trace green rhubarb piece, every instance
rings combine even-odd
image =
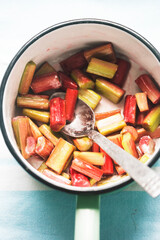
[[[148,113],[143,122],[142,126],[148,131],[154,132],[156,130],[160,123],[160,105],[156,106]]]
[[[78,84],[79,88],[87,89],[90,88],[88,89],[93,89],[95,84],[92,80],[85,75],[82,71],[78,69],[74,69],[71,73],[71,76],[76,83]]]
[[[35,75],[35,77],[39,76],[38,77],[43,75],[46,74],[53,73],[57,71],[47,62],[44,62],[39,68],[36,72]]]
[[[19,86],[18,92],[19,94],[23,94],[23,95],[28,93],[30,86],[31,83],[36,69],[36,64],[32,61],[31,61],[27,63],[23,72]]]
[[[46,123],[48,123],[50,118],[50,113],[46,111],[40,111],[32,109],[24,108],[23,111],[23,115],[27,116],[32,119],[38,121]]]
[[[100,101],[101,100],[101,96],[92,90],[88,89],[79,89],[78,94],[78,98],[85,102],[87,104],[93,109],[97,108],[96,107]]]
[[[86,71],[89,73],[95,74],[99,76],[105,77],[111,79],[113,78],[117,70],[118,66],[117,64],[112,63],[105,61],[95,58],[91,58],[91,61],[89,63]]]
[[[43,173],[44,170],[49,168],[47,166],[44,161],[38,169],[39,172]]]
[[[118,103],[122,98],[125,92],[125,91],[116,85],[106,80],[98,78],[97,80],[96,78],[96,90],[105,97],[114,103]]]

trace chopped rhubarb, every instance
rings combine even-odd
[[[123,59],[118,58],[117,60],[118,68],[115,74],[113,79],[112,80],[113,83],[119,85],[117,86],[123,87],[124,84],[126,80],[129,70],[131,66],[130,62],[127,61]]]
[[[92,90],[88,89],[79,89],[78,94],[78,98],[85,102],[87,104],[93,109],[97,108],[96,107],[100,101],[101,100],[101,96]]]
[[[123,119],[122,115],[119,113],[118,113],[114,115],[100,120],[96,121],[96,125],[99,132],[103,135],[108,135],[115,132],[121,130],[125,125],[126,127],[126,124],[124,120]]]
[[[53,143],[54,146],[58,143],[59,139],[60,138],[57,138],[51,129],[50,126],[46,125],[47,124],[42,124],[39,128],[39,130],[49,141]]]
[[[102,169],[104,174],[110,175],[113,174],[114,170],[113,162],[111,157],[102,149],[100,147],[100,151],[104,154],[105,162],[103,166],[100,168]]]
[[[122,135],[120,134],[114,134],[106,137],[108,138],[108,139],[120,147],[123,148],[122,145]]]
[[[139,147],[142,152],[142,153],[146,153],[151,154],[154,152],[155,148],[155,143],[153,139],[149,136],[143,136],[142,138],[141,136],[139,143]]]
[[[43,173],[44,170],[49,168],[47,166],[45,163],[46,162],[43,162],[38,169],[39,172]]]
[[[100,180],[103,174],[103,171],[97,167],[96,167],[89,163],[77,158],[75,158],[72,162],[71,168],[85,175],[98,181]]]
[[[41,132],[40,132],[38,127],[30,118],[29,121],[30,127],[33,137],[37,140],[38,137],[42,136]]]
[[[78,150],[83,151],[88,151],[92,146],[92,140],[90,138],[86,137],[82,137],[78,138],[74,138],[73,141]]]
[[[137,106],[136,99],[135,95],[128,95],[125,97],[124,112],[124,121],[129,124],[133,124],[134,126],[136,119],[136,108]]]
[[[98,144],[94,142],[93,141],[92,148],[92,152],[100,152],[100,148]]]
[[[143,154],[142,157],[139,158],[139,159],[142,163],[146,163],[148,161],[149,157],[147,154]]]
[[[66,89],[69,88],[73,89],[77,89],[78,87],[74,80],[71,79],[73,78],[71,78],[64,73],[60,71],[59,70],[58,75],[59,76],[61,83],[62,81],[62,88]]]
[[[35,75],[35,77],[44,75],[50,73],[55,73],[56,71],[48,62],[44,62],[38,69],[35,73],[34,77]]]
[[[86,50],[84,51],[84,55],[87,61],[89,62],[92,57],[94,57],[105,60],[109,62],[115,63],[116,61],[116,57],[114,49],[112,43],[108,43],[106,44],[92,48],[93,49]]]
[[[104,156],[103,153],[97,152],[91,152],[87,151],[87,152],[74,151],[73,155],[75,159],[76,158],[77,158],[85,161],[94,165],[103,166],[105,162]]]
[[[46,163],[47,166],[59,174],[61,174],[63,170],[65,165],[70,157],[75,148],[73,145],[61,138],[60,138],[54,149],[47,160]]]
[[[99,76],[105,77],[111,79],[113,78],[117,70],[118,67],[119,66],[113,63],[101,60],[97,58],[91,58],[90,62],[89,63],[86,71],[89,73],[95,74]]]
[[[137,126],[141,126],[142,125],[144,120],[147,113],[145,112],[143,112],[137,111],[137,112],[136,116],[137,114],[136,120],[136,124]]]
[[[126,133],[127,132],[129,132],[132,136],[134,141],[136,141],[138,137],[138,134],[136,129],[132,126],[126,126],[122,129],[121,133],[122,135]]]
[[[116,114],[117,113],[121,113],[121,109],[115,109],[107,112],[95,113],[95,119],[96,121],[99,120],[103,119],[107,117],[109,117]]]
[[[36,144],[36,139],[32,136],[28,136],[26,140],[26,145],[25,150],[28,155],[31,156],[35,154]]]
[[[60,62],[60,64],[65,73],[69,74],[73,69],[81,69],[85,67],[86,67],[87,63],[87,62],[84,56],[83,52],[79,52],[75,54]]]
[[[124,169],[120,166],[119,165],[115,165],[115,169],[116,169],[118,175],[122,175],[122,174],[126,173]]]
[[[95,84],[84,72],[83,74],[83,71],[79,69],[74,69],[73,71],[72,69],[71,76],[77,84],[78,84],[79,88],[86,89],[93,89]]]
[[[54,145],[47,139],[43,136],[39,137],[38,136],[36,147],[35,152],[45,160],[46,160],[48,156],[49,156],[52,151],[54,147]]]
[[[18,93],[23,95],[28,93],[29,91],[30,86],[36,69],[36,64],[32,61],[31,61],[27,63],[23,72],[20,83],[18,91]]]
[[[71,168],[70,167],[71,180],[71,184],[72,186],[83,187],[90,187],[90,183],[87,177],[84,175],[78,172]]]
[[[48,123],[50,118],[50,113],[46,111],[40,111],[32,109],[24,108],[22,112],[23,112],[23,115],[27,116],[32,119],[38,121],[46,123]]]
[[[138,136],[137,143],[139,141],[142,136],[148,135],[152,138],[154,139],[159,138],[160,138],[160,124],[158,127],[154,132],[148,131],[143,128],[137,129]]]
[[[158,88],[154,82],[149,75],[145,74],[142,74],[142,75],[138,77],[135,81],[139,87],[142,91],[147,93],[148,98],[150,99],[153,104],[156,104],[160,102],[160,92]]]
[[[31,84],[31,88],[35,94],[43,92],[48,90],[59,89],[62,85],[60,81],[57,73],[50,73],[48,74],[47,74],[35,77],[32,82]]]
[[[144,120],[142,125],[145,129],[149,131],[154,132],[159,125],[160,123],[160,105],[158,105],[154,107],[146,116]]]
[[[137,103],[138,109],[139,107],[140,112],[144,112],[149,110],[148,102],[147,98],[147,94],[144,92],[139,92],[141,93],[136,93],[135,95]]]
[[[131,134],[131,133],[128,132],[122,135],[122,145],[125,151],[129,153],[135,157],[136,158],[138,158],[138,154],[135,143]]]
[[[114,103],[116,103],[120,102],[120,101],[123,97],[125,93],[125,90],[122,89],[116,85],[106,80],[99,78],[97,79],[96,80],[96,90],[105,97]]]
[[[48,169],[45,169],[43,172],[44,175],[53,180],[57,182],[69,185],[71,185],[71,180],[68,179],[60,175],[59,175]]]
[[[65,108],[66,116],[66,120],[71,121],[74,119],[74,113],[77,100],[78,95],[78,91],[77,89],[73,89],[67,88],[65,99],[66,103]]]
[[[49,101],[48,99],[49,97],[45,95],[39,95],[25,94],[27,95],[18,96],[17,99],[17,106],[19,107],[28,108],[32,108],[39,109],[48,110],[49,106]]]

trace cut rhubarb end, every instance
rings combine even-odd
[[[74,119],[74,113],[77,100],[78,95],[78,91],[77,89],[73,89],[67,88],[65,99],[66,103],[65,107],[66,109],[65,108],[66,114],[66,120],[71,121]]]
[[[92,152],[100,152],[100,148],[98,144],[94,142],[93,141],[92,148]]]
[[[78,87],[76,83],[74,83],[76,82],[71,79],[73,78],[71,78],[64,73],[60,71],[59,70],[58,75],[59,76],[61,83],[62,81],[62,87],[65,89],[69,88],[72,89],[78,89]]]
[[[42,124],[39,128],[40,132],[51,142],[52,142],[54,146],[58,143],[59,139],[59,138],[56,137],[52,131],[50,127],[51,126],[45,125],[47,124]]]
[[[144,120],[142,125],[145,129],[149,131],[154,132],[159,125],[160,123],[160,105],[159,105],[155,107],[147,114],[147,115]]]
[[[112,116],[118,113],[121,113],[121,109],[116,109],[111,111],[99,113],[95,113],[95,118],[96,122],[98,120],[104,119],[104,118]]]
[[[139,107],[140,112],[144,112],[149,110],[148,102],[147,98],[147,94],[144,92],[140,92],[142,93],[136,93],[135,95],[137,103],[138,109]]]
[[[50,100],[50,126],[53,131],[58,132],[65,126],[66,122],[66,115],[65,104],[65,100],[60,98],[61,97],[56,97],[58,98],[54,98]]]
[[[52,151],[54,147],[54,145],[47,139],[43,136],[39,137],[38,136],[37,143],[36,147],[35,152],[45,160],[46,160],[48,156],[49,156]]]
[[[79,52],[75,54],[64,60],[60,62],[60,64],[65,73],[70,74],[70,72],[74,69],[81,69],[87,66],[87,62],[84,56],[83,52]]]
[[[109,43],[99,46],[96,47],[88,50],[84,51],[84,56],[88,62],[90,61],[92,57],[95,57],[100,59],[105,60],[109,62],[115,63],[116,61],[116,57],[114,49],[112,43]]]
[[[39,76],[37,77],[51,73],[56,73],[56,71],[48,62],[44,62],[38,69],[35,74],[34,76],[36,77]]]
[[[47,166],[45,163],[46,162],[43,162],[38,169],[39,172],[42,173],[43,173],[44,170],[49,168]]]
[[[88,151],[92,146],[93,141],[87,137],[80,137],[82,138],[77,138],[73,139],[73,141],[75,145],[79,151]]]
[[[50,113],[45,111],[41,111],[25,108],[23,110],[23,115],[27,116],[32,119],[38,121],[46,123],[48,123],[50,118]]]
[[[79,69],[75,69],[71,72],[71,76],[77,84],[78,84],[79,88],[86,89],[93,89],[95,84],[90,78]]]
[[[138,137],[138,134],[136,129],[132,126],[126,126],[122,129],[121,133],[122,135],[128,132],[132,135],[133,140],[136,141]]]
[[[60,81],[57,73],[51,73],[43,75],[42,75],[34,78],[31,84],[31,88],[35,94],[43,92],[48,90],[59,89],[62,85]]]
[[[160,102],[160,90],[159,92],[158,88],[154,82],[149,75],[145,74],[144,74],[140,76],[135,80],[135,81],[139,87],[142,91],[147,93],[148,98],[150,99],[153,104],[156,104]]]
[[[122,89],[116,85],[106,80],[98,78],[97,80],[96,78],[96,88],[98,92],[108,99],[114,103],[116,103],[120,102],[120,101],[123,97],[125,93],[125,90]]]
[[[85,102],[87,104],[93,109],[95,109],[100,101],[101,100],[101,96],[97,94],[97,93],[92,90],[88,89],[79,89],[78,94],[78,98]]]
[[[129,124],[133,124],[134,126],[136,119],[136,108],[137,106],[136,99],[135,95],[128,95],[125,97],[124,112],[124,121]]]
[[[86,71],[89,73],[95,74],[99,76],[105,77],[111,79],[113,78],[117,70],[118,66],[117,64],[116,66],[116,64],[101,60],[97,58],[91,58],[91,59],[89,63]]]
[[[118,113],[114,115],[101,120],[96,121],[96,125],[99,132],[103,135],[108,135],[112,133],[116,132],[120,130],[124,127],[126,126],[126,124],[121,114]]]
[[[149,160],[149,156],[146,154],[143,155],[143,156],[138,159],[143,163],[145,163]]]
[[[71,181],[68,179],[60,175],[59,175],[48,169],[45,169],[43,172],[44,175],[53,180],[60,183],[64,184],[71,185]]]
[[[30,86],[36,69],[36,64],[32,61],[31,61],[26,64],[26,65],[23,73],[21,79],[18,91],[18,93],[23,95],[28,93],[29,91]]]
[[[100,150],[103,154],[105,159],[105,163],[104,164],[101,168],[102,169],[104,174],[111,175],[114,173],[114,167],[113,162],[111,158],[104,150],[100,148]]]
[[[133,139],[131,134],[128,132],[122,135],[122,145],[125,151],[129,153],[135,157],[138,158],[138,154],[135,143]]]
[[[139,126],[141,126],[142,125],[146,115],[148,114],[146,112],[142,112],[138,111],[136,115],[137,115],[136,121],[136,125]]]
[[[126,173],[124,169],[120,166],[119,165],[115,165],[115,169],[116,169],[118,175],[122,175]]]
[[[29,120],[30,128],[33,136],[37,141],[37,138],[42,136],[41,132],[40,132],[38,127],[30,118]]]
[[[149,136],[143,136],[142,138],[141,136],[139,143],[139,147],[142,153],[148,153],[150,156],[155,150],[155,143],[151,137]]]
[[[71,179],[71,184],[72,186],[83,187],[89,187],[91,186],[89,181],[87,177],[84,175],[78,172],[71,168],[70,167]]]
[[[148,131],[143,128],[137,129],[138,135],[137,143],[140,139],[140,138],[146,135],[148,135],[152,138],[154,139],[159,138],[160,138],[160,124],[157,129],[156,127],[156,130],[154,132]]]
[[[75,147],[73,145],[61,138],[60,138],[57,144],[46,162],[46,165],[53,170],[59,174],[63,171],[64,167],[72,153],[75,149]]]
[[[90,163],[94,165],[103,166],[105,162],[105,161],[103,153],[91,152],[87,151],[89,152],[84,152],[74,151],[73,156],[75,157],[73,158],[78,158],[85,161],[86,162]]]
[[[122,135],[120,134],[114,134],[106,137],[108,138],[108,139],[120,147],[123,148],[122,145]]]
[[[32,136],[28,136],[26,140],[26,145],[25,150],[28,155],[31,156],[35,154],[36,144],[36,139]]]
[[[72,162],[71,168],[85,175],[98,181],[100,180],[103,174],[103,171],[97,167],[93,166],[93,165],[82,160],[77,158],[75,158]]]
[[[48,110],[49,106],[49,101],[46,97],[42,97],[45,95],[37,95],[25,94],[27,95],[19,96],[17,98],[17,105],[18,107],[29,108],[33,108],[37,109]]]
[[[119,85],[117,86],[123,87],[124,84],[128,75],[128,73],[130,69],[131,65],[130,62],[127,61],[123,59],[118,58],[117,60],[118,68],[113,79],[112,80],[113,83]]]

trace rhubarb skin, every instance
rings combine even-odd
[[[44,62],[38,69],[38,71],[37,69],[34,76],[37,77],[38,75],[38,77],[43,75],[51,73],[55,73],[56,71],[48,62]]]
[[[75,158],[72,162],[71,168],[85,175],[98,181],[102,178],[103,172],[102,170],[97,167],[96,167],[89,163],[77,158]]]
[[[50,118],[50,113],[46,111],[40,111],[32,109],[24,108],[22,112],[23,112],[23,115],[27,116],[32,119],[38,121],[45,123],[48,123]]]
[[[65,98],[66,103],[65,108],[66,116],[66,120],[71,121],[74,119],[74,113],[77,100],[78,95],[78,91],[77,89],[73,89],[67,88]]]
[[[93,89],[95,84],[86,74],[84,74],[82,70],[78,69],[74,69],[73,71],[72,69],[71,75],[72,79],[76,82],[79,87],[79,88],[86,89]]]
[[[122,135],[128,132],[132,135],[133,140],[136,141],[138,137],[138,134],[136,129],[132,126],[125,126],[121,131],[121,133]]]
[[[142,74],[142,75],[138,77],[135,81],[140,89],[144,92],[146,92],[148,97],[154,105],[155,104],[156,104],[160,102],[160,92],[158,88],[155,84],[154,82],[149,75],[145,74]]]
[[[50,73],[48,74],[47,74],[35,77],[34,78],[31,84],[31,88],[35,94],[43,92],[49,90],[59,89],[62,85],[60,81],[57,73]]]
[[[94,110],[97,106],[101,99],[101,96],[92,90],[88,89],[79,89],[78,94],[78,98],[85,102],[87,104]]]
[[[61,138],[60,138],[57,144],[50,155],[46,162],[46,165],[57,173],[60,174],[61,174],[64,168],[64,167],[72,153],[75,149],[75,147],[73,145]]]
[[[29,91],[30,85],[32,81],[36,68],[36,64],[32,61],[31,61],[27,63],[23,72],[19,86],[18,93],[23,95],[28,93]]]
[[[48,156],[49,156],[52,151],[54,147],[54,146],[48,139],[43,136],[39,137],[38,137],[35,151],[37,154],[45,160],[46,160]]]
[[[113,79],[112,80],[113,83],[118,85],[119,87],[123,87],[129,72],[131,66],[130,62],[126,61],[126,60],[118,58],[117,60],[118,68],[115,74]]]
[[[121,113],[121,109],[116,109],[106,112],[99,113],[95,113],[95,119],[96,121],[99,120],[103,119],[107,117],[109,117],[116,114],[117,113]]]
[[[141,126],[142,125],[146,115],[147,115],[147,112],[143,112],[137,111],[137,112],[136,116],[137,114],[136,119],[136,124],[137,126]]]
[[[117,70],[118,66],[117,64],[116,66],[116,64],[101,60],[97,58],[91,58],[91,59],[86,70],[89,73],[95,74],[99,76],[104,77],[111,79],[113,78]]]
[[[70,167],[71,180],[71,184],[72,186],[83,187],[89,187],[91,186],[89,181],[87,177],[84,175],[78,172],[71,168]]]
[[[50,100],[50,126],[53,131],[58,132],[65,126],[66,122],[66,115],[65,104],[65,100],[60,98],[61,97],[56,97],[58,98],[54,98]]]
[[[138,155],[138,154],[135,143],[133,139],[131,134],[128,132],[122,135],[122,145],[125,151],[129,153],[135,157],[136,158],[140,157]]]
[[[105,162],[104,156],[103,153],[92,152],[86,151],[88,152],[84,152],[74,151],[73,156],[75,158],[77,158],[85,161],[86,162],[90,163],[94,165],[103,166]]]
[[[60,183],[68,185],[71,185],[71,180],[68,179],[60,175],[59,175],[48,169],[45,169],[43,172],[44,175],[53,180]]]
[[[122,89],[116,85],[106,80],[99,78],[97,79],[96,80],[96,90],[105,97],[111,101],[116,104],[117,102],[118,104],[123,97],[125,93],[125,90]]]
[[[144,120],[142,125],[144,129],[145,128],[148,131],[154,132],[159,125],[160,123],[160,105],[158,105],[154,107],[146,116]]]
[[[123,148],[122,143],[122,135],[120,134],[114,134],[106,137],[108,138],[108,139],[120,147]]]
[[[105,162],[103,166],[100,168],[102,169],[104,174],[111,175],[114,173],[114,167],[112,159],[104,150],[100,148],[100,152],[102,152],[104,156],[105,160]]]
[[[136,93],[135,95],[137,103],[138,109],[139,107],[140,112],[144,112],[149,110],[148,102],[147,98],[147,94],[144,92],[139,92],[141,93]]]
[[[100,152],[100,148],[98,144],[94,142],[93,141],[92,148],[92,152]]]
[[[49,108],[49,100],[47,95],[39,95],[25,94],[27,95],[18,96],[16,102],[18,107],[27,108],[33,108],[37,109],[48,110]]]
[[[135,95],[128,95],[125,97],[124,110],[124,120],[126,123],[135,125],[136,119],[136,110],[137,106],[136,99]]]
[[[84,56],[88,62],[90,61],[92,57],[95,57],[100,59],[105,60],[109,62],[115,63],[116,61],[116,56],[113,45],[109,42],[110,43],[107,43],[103,45],[98,46],[84,51]]]
[[[59,140],[58,136],[57,138],[51,129],[50,126],[49,126],[46,124],[42,124],[39,128],[39,130],[49,141],[53,143],[54,147],[58,142]]]
[[[99,132],[103,135],[108,135],[112,133],[116,132],[120,130],[125,126],[126,126],[126,124],[121,114],[118,113],[114,115],[101,120],[96,121],[96,126]]]
[[[73,69],[82,69],[87,66],[87,62],[84,56],[84,53],[83,52],[79,52],[75,54],[60,62],[60,64],[65,73],[70,74]]]
[[[70,77],[64,73],[60,71],[59,70],[58,75],[59,76],[61,83],[62,81],[62,87],[65,91],[67,88],[74,89],[78,89],[78,86],[76,82],[75,84],[75,81]]]
[[[92,147],[93,141],[87,137],[82,137],[80,138],[74,138],[73,141],[75,145],[79,151],[87,151]]]

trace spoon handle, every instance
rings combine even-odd
[[[160,195],[160,176],[150,168],[146,165],[142,163],[137,159],[112,142],[102,135],[96,131],[92,130],[88,133],[88,137],[92,139],[95,142],[113,159],[134,179],[144,190],[154,198]]]

